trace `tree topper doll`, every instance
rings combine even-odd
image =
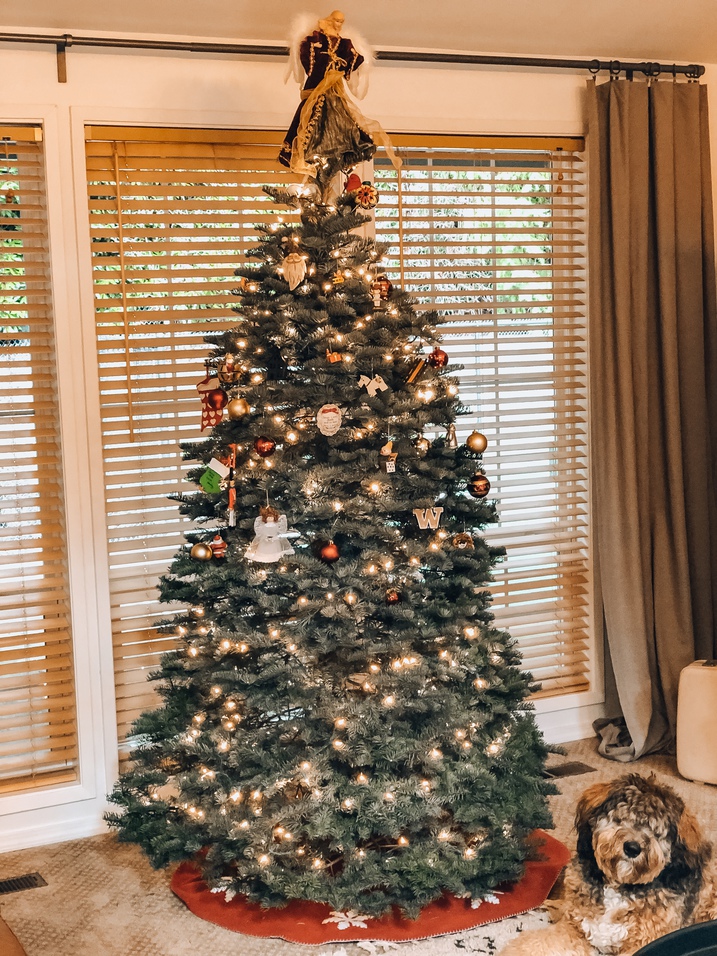
[[[363,73],[372,60],[372,51],[359,37],[355,42],[341,35],[344,19],[343,12],[336,10],[319,22],[313,32],[306,35],[306,19],[297,22],[290,44],[290,71],[299,83],[302,79],[302,70],[306,75],[299,105],[279,155],[279,161],[298,174],[315,177],[319,183],[326,183],[340,170],[348,170],[357,164],[372,157],[378,145],[384,146],[394,166],[400,165],[386,133],[376,121],[364,117],[349,94],[349,86],[356,95],[364,95],[366,83],[358,77],[359,68],[365,64]]]

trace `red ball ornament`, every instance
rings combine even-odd
[[[274,453],[276,446],[276,442],[268,436],[259,436],[254,443],[254,448],[259,457],[266,458]]]
[[[206,393],[206,402],[213,410],[218,411],[222,409],[227,405],[228,399],[227,393],[222,388],[215,388]]]
[[[329,541],[321,547],[319,552],[321,559],[331,564],[340,558],[340,552],[337,546],[333,541]]]
[[[391,588],[386,591],[386,600],[389,605],[394,605],[400,603],[402,599],[399,591],[395,588]]]
[[[442,369],[447,365],[449,356],[446,352],[438,347],[435,347],[429,355],[427,360],[430,366],[436,369]]]
[[[470,495],[477,499],[481,499],[488,495],[491,487],[490,482],[484,474],[476,472],[468,482],[467,489],[469,491]]]

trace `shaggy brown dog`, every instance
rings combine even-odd
[[[503,950],[500,956],[592,956],[596,953],[628,956],[649,942],[685,926],[717,917],[717,893],[713,874],[708,867],[712,852],[711,844],[703,839],[697,823],[675,792],[652,777],[629,774],[612,781],[591,786],[579,800],[576,812],[577,852],[566,873],[564,899],[554,909],[555,926],[544,930],[530,931],[518,937]]]

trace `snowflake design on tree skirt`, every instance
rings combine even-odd
[[[496,956],[509,941],[517,935],[527,930],[540,928],[549,925],[547,914],[543,909],[537,909],[462,932],[424,940],[398,943],[390,941],[363,941],[327,950],[325,956],[387,956],[397,951],[396,956],[461,956],[466,953],[475,956]]]

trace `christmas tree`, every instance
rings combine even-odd
[[[203,397],[209,438],[183,451],[201,464],[188,473],[197,489],[179,496],[181,512],[196,524],[161,583],[161,598],[181,610],[167,626],[177,633],[177,649],[164,657],[155,679],[164,704],[137,720],[133,768],[121,776],[111,797],[121,811],[107,816],[122,840],[139,843],[155,866],[196,857],[209,887],[275,907],[297,898],[376,916],[396,905],[410,917],[444,892],[476,898],[521,874],[532,829],[550,824],[543,773],[546,750],[526,700],[532,686],[509,635],[493,625],[488,589],[491,569],[501,555],[479,533],[496,516],[481,462],[486,439],[476,431],[459,446],[454,425],[462,412],[455,373],[440,345],[438,314],[418,311],[411,297],[380,274],[381,247],[359,233],[377,196],[373,187],[352,176],[336,196],[335,173],[349,162],[322,154],[307,185],[266,190],[290,212],[264,229],[240,269],[236,328],[215,338]]]

